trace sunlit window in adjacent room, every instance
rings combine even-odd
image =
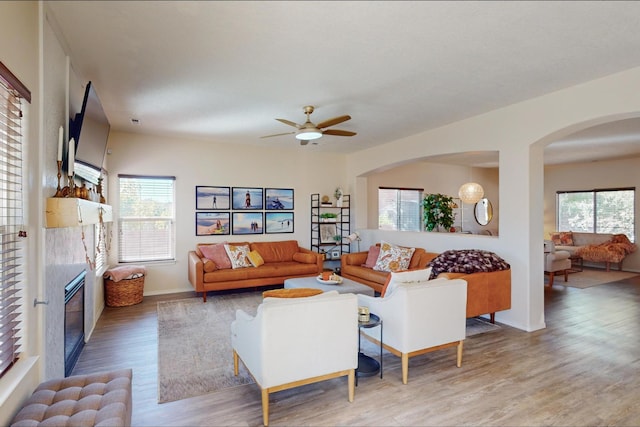
[[[591,232],[600,233],[625,234],[631,241],[635,243],[635,229],[634,225],[635,211],[635,188],[623,188],[619,189],[607,189],[583,191],[569,191],[557,193],[557,231]]]
[[[379,219],[378,228],[385,230],[410,231],[421,231],[421,204],[423,189],[406,189],[398,188],[380,187],[378,191],[378,203]]]

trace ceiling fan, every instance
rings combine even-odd
[[[285,119],[275,119],[283,123],[298,129],[297,131],[264,136],[260,138],[265,138],[291,134],[295,134],[296,139],[300,140],[300,145],[307,145],[310,140],[318,139],[324,135],[347,136],[353,136],[357,133],[349,131],[333,129],[324,129],[346,121],[351,119],[350,115],[345,115],[337,117],[315,124],[310,121],[310,116],[314,110],[314,106],[305,106],[303,110],[307,117],[306,122],[301,125]]]

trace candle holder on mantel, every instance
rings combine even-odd
[[[52,197],[66,197],[65,193],[63,188],[61,188],[60,183],[62,175],[61,173],[62,161],[58,159],[57,164],[57,169],[58,167],[57,176],[57,181],[58,179],[57,186],[57,190],[54,196]]]
[[[61,198],[76,197],[75,192],[76,194],[74,175],[68,176],[68,185],[61,188],[60,184],[62,176],[61,172],[62,160],[57,160],[58,171],[57,176],[58,180],[57,189],[55,194],[53,197],[57,198]]]

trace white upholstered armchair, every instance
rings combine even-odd
[[[550,240],[544,240],[545,264],[545,273],[549,273],[549,286],[552,287],[554,282],[555,273],[562,273],[564,276],[564,281],[567,282],[568,278],[568,271],[571,267],[570,253],[567,251],[555,249],[555,244]]]
[[[353,294],[338,294],[335,290],[315,296],[302,298],[265,298],[254,317],[241,310],[236,311],[236,319],[231,326],[234,367],[234,375],[238,374],[238,362],[241,360],[262,391],[263,422],[267,427],[269,415],[269,394],[275,392],[299,386],[342,376],[348,376],[348,401],[353,402],[355,387],[355,371],[358,361],[358,310],[357,297]]]
[[[466,302],[467,282],[461,279],[433,279],[435,280],[396,284],[392,293],[387,292],[384,297],[371,297],[364,295],[358,295],[359,305],[369,307],[370,312],[380,316],[383,322],[383,347],[393,354],[401,358],[403,384],[407,384],[409,358],[448,347],[457,346],[457,367],[461,366],[466,324]],[[361,330],[362,335],[377,344],[380,339],[380,327]]]

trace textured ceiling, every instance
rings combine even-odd
[[[424,2],[306,1],[292,2],[208,1],[152,2],[46,1],[49,20],[69,52],[75,73],[84,81],[92,80],[114,130],[189,137],[228,143],[348,153],[378,145],[540,95],[640,65],[640,2]],[[549,163],[575,160],[575,155],[587,153],[574,144],[588,143],[590,155],[581,160],[638,154],[640,147],[640,127],[634,119],[621,126],[605,125],[549,147],[544,154]],[[296,130],[273,119],[278,118],[304,123],[303,105],[317,107],[311,118],[315,123],[348,113],[353,119],[333,127],[358,133],[353,137],[323,136],[317,144],[301,147],[292,134],[265,139],[259,137]],[[601,149],[604,138],[617,145]]]

